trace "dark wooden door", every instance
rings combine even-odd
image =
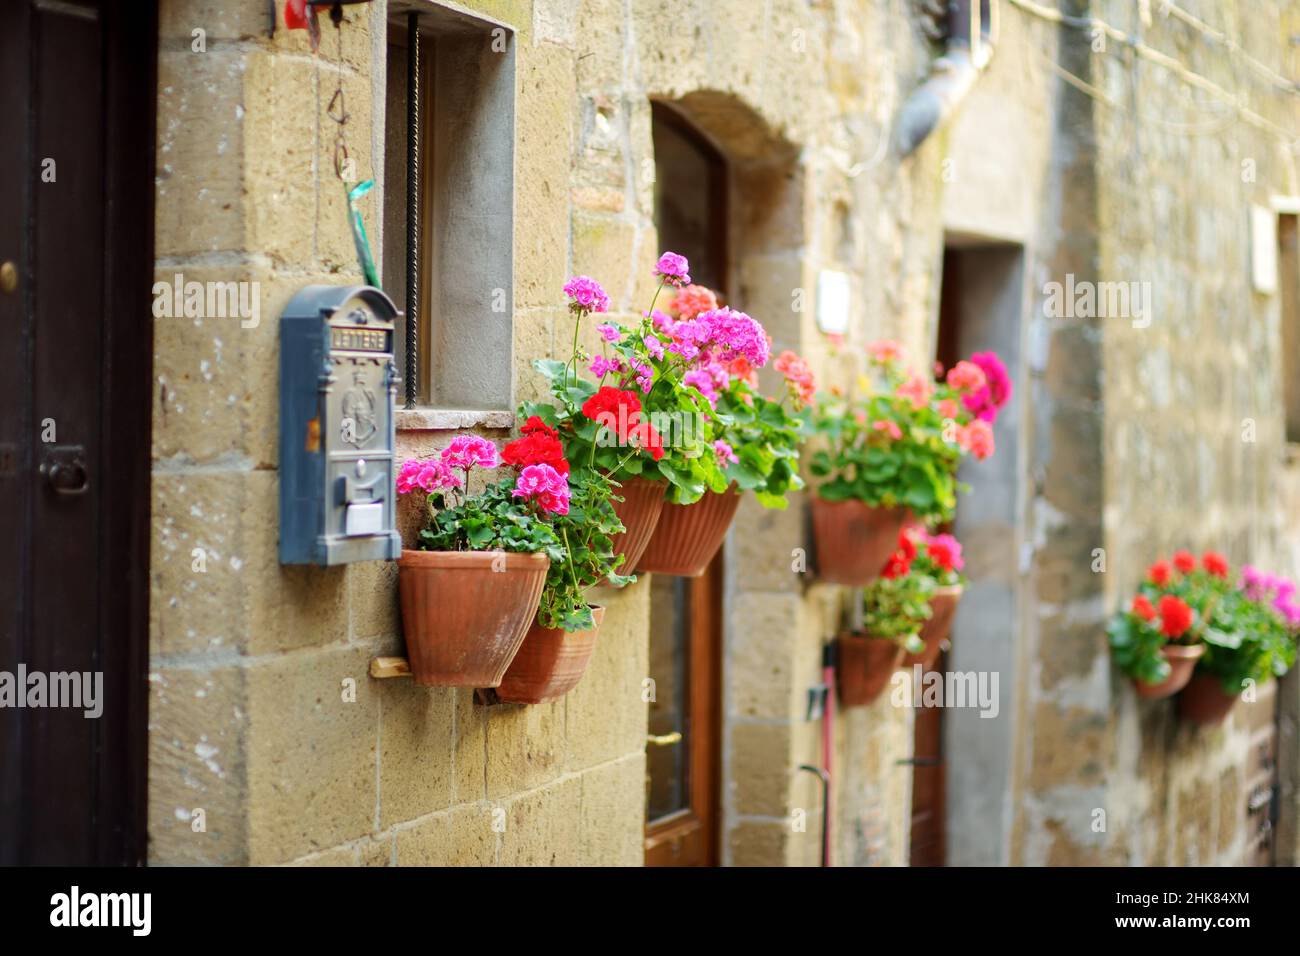
[[[719,651],[721,644],[721,605],[722,557],[719,553],[703,576],[696,579],[651,575],[651,671],[656,697],[649,705],[646,789],[647,793],[646,866],[711,866],[717,863],[717,804],[719,757]]]
[[[156,24],[153,4],[114,0],[21,0],[7,5],[0,37],[0,185],[5,211],[0,227],[0,483],[0,670],[11,674],[76,674],[80,689],[95,695],[99,716],[89,718],[84,707],[0,708],[0,863],[139,863],[144,851],[151,338],[152,226]]]

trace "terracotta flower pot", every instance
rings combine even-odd
[[[603,619],[604,607],[592,606],[594,625],[590,630],[578,632],[542,628],[534,621],[496,691],[498,700],[512,703],[535,704],[563,696],[577,684],[585,672],[593,652],[599,627]]]
[[[1169,676],[1163,681],[1153,684],[1137,680],[1133,681],[1138,696],[1148,699],[1157,699],[1169,697],[1183,689],[1191,679],[1197,660],[1203,655],[1205,648],[1204,644],[1189,645],[1178,645],[1170,644],[1161,649],[1170,666]]]
[[[614,536],[612,540],[614,554],[622,553],[626,558],[615,573],[631,574],[636,567],[651,539],[658,524],[665,501],[666,483],[642,478],[633,478],[623,482],[617,493],[625,500],[613,503],[614,510],[626,529],[624,533]]]
[[[905,654],[901,666],[909,669],[916,664],[922,664],[925,670],[932,669],[940,654],[942,643],[949,637],[956,608],[963,592],[961,584],[937,588],[931,596],[931,617],[925,621],[918,634],[926,647],[918,654]]]
[[[1204,725],[1216,725],[1222,723],[1237,700],[1237,695],[1225,693],[1218,677],[1204,673],[1194,675],[1178,696],[1178,710],[1179,716],[1194,723]]]
[[[731,524],[740,501],[740,494],[733,488],[723,493],[708,492],[698,501],[689,505],[664,502],[658,525],[638,565],[638,571],[690,577],[697,577],[703,573],[719,549]]]
[[[496,687],[519,648],[538,607],[549,564],[546,555],[502,552],[451,552],[404,550],[399,561],[399,594],[408,657],[415,683],[426,686]]]
[[[841,706],[846,708],[866,705],[878,698],[901,663],[904,655],[902,648],[890,640],[842,632],[837,639],[837,657],[836,680]]]
[[[818,576],[822,581],[852,586],[865,586],[878,577],[885,563],[898,546],[898,536],[910,514],[906,508],[873,508],[858,500],[828,501],[813,496],[812,512]]]

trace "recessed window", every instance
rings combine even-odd
[[[508,28],[430,3],[398,7],[389,24],[386,103],[383,283],[401,309],[415,314],[415,362],[409,364],[407,335],[399,336],[398,365],[405,380],[412,371],[417,404],[436,408],[490,410],[512,408],[514,35]],[[417,84],[410,83],[413,50],[409,13],[418,13]],[[418,222],[418,260],[412,263],[409,217]],[[411,209],[411,179],[418,185],[418,203]],[[418,107],[413,123],[408,111],[414,99]]]
[[[1281,323],[1285,426],[1285,438],[1288,443],[1300,443],[1300,246],[1297,234],[1298,217],[1294,214],[1281,214],[1278,219],[1278,276],[1281,304]]]

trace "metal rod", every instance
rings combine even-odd
[[[821,855],[821,867],[829,867],[830,863],[829,849],[830,803],[831,778],[828,772],[823,768],[807,764],[800,764],[798,770],[812,773],[818,777],[821,782],[823,791],[823,835]]]
[[[418,388],[418,329],[420,314],[421,190],[420,161],[421,133],[420,126],[421,110],[419,13],[409,12],[407,18],[408,33],[407,92],[407,208],[406,237],[408,261],[407,269],[406,308],[405,407],[409,409],[416,407]]]

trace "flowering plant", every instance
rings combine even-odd
[[[503,461],[523,466],[515,493],[534,493],[539,503],[564,497],[564,507],[553,509],[550,523],[562,541],[565,557],[563,563],[551,564],[537,614],[540,627],[579,631],[594,627],[594,619],[585,595],[592,588],[605,583],[620,586],[636,579],[615,573],[623,557],[613,553],[612,537],[625,530],[611,503],[616,495],[612,480],[593,468],[573,467],[565,457],[558,433],[537,417],[529,417],[521,429],[521,437],[506,445],[502,452]],[[568,476],[563,486],[555,478]]]
[[[829,446],[814,453],[810,466],[814,475],[828,479],[818,487],[818,495],[827,501],[860,500],[873,507],[906,507],[923,520],[938,524],[953,517],[959,485],[955,473],[963,455],[968,453],[981,460],[994,453],[993,420],[1010,395],[1010,379],[994,354],[982,353],[957,363],[940,382],[905,367],[900,344],[883,340],[867,346],[873,375],[861,377],[856,396],[831,395],[819,401],[811,416],[813,427]]]
[[[915,556],[912,561],[914,571],[931,578],[937,587],[951,587],[965,584],[966,579],[963,573],[964,563],[961,545],[953,535],[947,533],[934,535],[930,534],[923,529],[916,529],[909,534],[915,546]]]
[[[529,419],[521,430],[521,437],[506,445],[498,457],[495,444],[479,436],[459,436],[434,459],[407,459],[398,471],[398,493],[426,492],[429,512],[428,525],[419,532],[419,547],[424,550],[541,552],[551,560],[538,611],[538,620],[542,627],[581,631],[594,625],[584,594],[591,588],[606,581],[620,585],[630,580],[614,573],[619,559],[612,552],[612,536],[624,530],[611,505],[612,489],[604,477],[588,471],[575,472],[563,455],[557,434],[538,419]],[[488,483],[481,492],[471,495],[466,492],[474,469],[495,470],[502,462],[520,468],[517,476]]]
[[[399,469],[396,485],[398,493],[425,492],[429,521],[419,534],[418,545],[422,550],[544,552],[553,562],[561,560],[564,555],[558,538],[545,516],[567,506],[568,492],[565,477],[552,469],[551,493],[544,497],[532,492],[514,493],[522,487],[512,478],[492,482],[475,495],[467,492],[474,469],[495,470],[501,464],[495,444],[479,436],[459,436],[434,459],[407,459]]]
[[[1116,613],[1106,629],[1115,661],[1123,670],[1144,683],[1155,684],[1165,680],[1171,670],[1161,650],[1167,643],[1207,645],[1197,668],[1218,676],[1231,694],[1239,691],[1245,679],[1263,680],[1272,674],[1284,674],[1295,658],[1295,631],[1300,625],[1300,607],[1294,602],[1295,586],[1290,582],[1245,567],[1240,583],[1234,582],[1228,561],[1218,552],[1206,551],[1199,561],[1190,553],[1180,549],[1170,559],[1153,562],[1128,609]]]
[[[599,324],[602,354],[587,357],[577,345],[581,321],[607,308],[608,298],[593,279],[576,276],[565,287],[575,319],[573,352],[568,362],[538,360],[533,365],[548,378],[554,402],[526,404],[522,410],[558,431],[570,460],[585,462],[620,482],[638,476],[667,481],[669,499],[685,505],[697,500],[707,491],[724,492],[733,482],[742,490],[754,490],[765,506],[784,506],[784,492],[801,486],[795,466],[800,421],[753,390],[753,372],[769,360],[768,340],[759,323],[743,313],[720,307],[711,291],[691,284],[686,258],[666,251],[654,270],[661,280],[649,310],[632,330],[614,321]],[[668,307],[675,317],[654,308],[666,288],[677,289]],[[594,383],[579,375],[579,365],[587,360]]]
[[[931,599],[936,583],[935,578],[924,571],[924,564],[918,565],[919,552],[915,536],[906,529],[899,534],[898,548],[886,563],[881,575],[863,589],[865,629],[869,634],[899,643],[910,653],[919,653],[925,648],[920,636],[921,627],[932,615]]]
[[[1287,579],[1244,565],[1239,587],[1215,616],[1216,623],[1231,614],[1236,641],[1208,641],[1206,653],[1198,664],[1200,670],[1217,677],[1226,693],[1239,694],[1248,681],[1262,683],[1271,677],[1284,675],[1295,662],[1297,654],[1297,633],[1300,629],[1300,605],[1296,600],[1296,584]]]

